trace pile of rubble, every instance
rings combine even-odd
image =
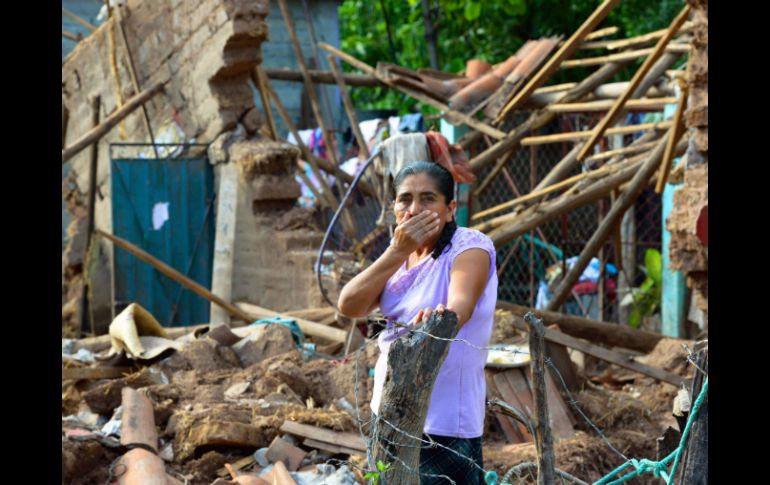
[[[118,328],[120,317],[110,326],[110,342],[103,337],[63,341],[62,438],[63,477],[66,483],[104,483],[107,478],[119,478],[119,483],[143,483],[120,481],[132,475],[130,453],[137,448],[130,433],[134,401],[145,401],[153,422],[148,426],[150,455],[161,463],[157,470],[189,484],[210,484],[232,474],[237,483],[262,483],[244,479],[271,472],[277,462],[285,465],[296,483],[314,483],[312,476],[324,476],[328,483],[354,483],[351,467],[315,467],[332,458],[347,460],[351,451],[362,455],[363,445],[355,425],[356,390],[363,399],[371,390],[364,360],[357,366],[355,359],[339,361],[315,353],[313,344],[297,345],[297,333],[284,323],[260,323],[238,328],[199,326],[172,340],[175,329],[165,329],[166,337],[154,336],[137,311],[133,328],[136,337]],[[337,481],[329,481],[333,473]]]

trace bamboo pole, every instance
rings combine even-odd
[[[657,142],[651,142],[643,143],[639,145],[630,145],[622,148],[610,150],[592,156],[587,158],[586,161],[600,161],[620,155],[625,155],[645,151],[654,146]]]
[[[353,132],[360,150],[363,155],[363,159],[368,159],[370,155],[369,149],[361,131],[352,101],[346,87],[345,80],[339,67],[333,55],[329,54],[327,60],[339,90],[343,105]]]
[[[465,124],[474,129],[490,136],[496,139],[501,139],[505,137],[505,133],[463,113],[453,110],[446,105],[422,93],[406,87],[394,83],[385,76],[381,75],[376,69],[328,44],[322,42],[318,45],[323,49],[353,66],[366,73],[374,76],[389,87],[400,91],[418,100],[443,112],[444,115],[450,115]]]
[[[265,116],[268,122],[268,128],[273,140],[279,140],[278,133],[269,100],[269,95],[267,92],[265,85],[266,80],[264,71],[261,65],[257,65],[251,74],[252,80],[256,86],[259,92]]]
[[[321,193],[324,197],[318,201],[324,201],[326,205],[336,211],[338,203],[332,192],[325,178],[321,173],[319,169],[319,162],[321,159],[315,156],[304,143],[286,108],[280,100],[267,79],[263,79],[263,85],[269,98],[272,103],[277,109],[280,116],[293,136],[302,155],[306,162],[310,165],[314,176],[318,179],[321,186]],[[270,105],[268,102],[268,110]]]
[[[557,115],[546,110],[541,110],[532,113],[527,119],[508,134],[504,139],[497,142],[486,150],[469,161],[470,165],[475,174],[479,172],[493,161],[498,159],[497,163],[489,173],[488,178],[493,177],[502,169],[506,160],[500,157],[518,147],[521,140],[531,129],[547,124]],[[563,102],[570,102],[576,100],[590,92],[617,73],[625,65],[617,63],[613,63],[603,66],[566,93],[559,99]]]
[[[648,48],[607,55],[581,59],[575,59],[563,62],[560,67],[563,69],[600,65],[610,62],[617,62],[627,60],[633,60],[650,54],[654,52],[654,48]],[[680,54],[691,52],[691,46],[688,44],[672,44],[663,48],[666,52]]]
[[[535,136],[524,138],[521,142],[521,146],[538,145],[552,143],[581,140],[589,138],[593,135],[593,130],[561,133],[551,135]],[[602,136],[607,136],[619,134],[627,134],[653,130],[662,130],[667,129],[672,126],[672,121],[662,121],[654,123],[648,123],[618,127],[605,130]]]
[[[596,101],[577,103],[558,103],[550,105],[547,109],[552,112],[559,113],[565,113],[595,111],[604,111],[610,109],[614,103],[613,100],[598,100]],[[629,109],[637,109],[662,110],[666,104],[676,103],[677,99],[669,96],[664,98],[655,98],[633,99],[629,100],[625,106]]]
[[[586,20],[570,38],[565,43],[516,95],[511,101],[507,103],[498,115],[494,122],[496,124],[500,123],[514,108],[525,100],[554,73],[562,62],[574,53],[587,36],[609,13],[621,0],[605,0]]]
[[[670,172],[672,164],[674,144],[673,140],[678,138],[680,134],[685,128],[683,124],[683,115],[686,110],[689,92],[689,86],[686,81],[682,80],[680,96],[674,116],[673,123],[675,131],[673,136],[666,148],[655,190],[659,194],[663,193],[664,186]],[[689,75],[692,61],[692,56],[688,62],[687,71]]]
[[[578,155],[578,160],[582,161],[588,154],[602,134],[616,119],[625,103],[631,96],[658,59],[663,53],[664,49],[669,41],[685,21],[690,11],[690,6],[686,5],[670,25],[665,35],[659,39],[652,53],[647,57],[642,65],[634,75],[628,87],[621,97],[617,99],[613,106],[593,131],[592,135],[583,147]]]
[[[360,128],[359,122],[342,73],[333,55],[329,54],[327,57],[327,61],[330,67],[338,87],[345,111],[347,116],[353,133],[359,147],[359,154],[364,156],[358,159],[368,160],[371,155],[369,148]],[[374,191],[375,197],[381,206],[383,202],[378,191]]]
[[[637,162],[622,170],[594,182],[587,187],[582,187],[579,183],[574,185],[571,189],[555,199],[529,208],[520,213],[502,215],[472,227],[477,230],[486,233],[497,247],[563,214],[606,197],[614,190],[618,188],[631,179],[638,170],[642,162]],[[687,139],[681,139],[676,146],[676,154],[684,153],[687,147]],[[648,157],[655,154],[644,155]]]
[[[588,41],[609,36],[614,34],[618,32],[619,28],[616,26],[612,26],[600,29],[599,29],[585,36],[584,40]]]
[[[92,129],[82,136],[71,145],[62,150],[62,164],[68,160],[88,146],[98,140],[108,132],[118,123],[163,89],[165,82],[161,81],[156,83],[151,87],[133,97],[121,108],[108,117],[97,127]]]
[[[564,188],[582,180],[598,178],[610,173],[614,173],[628,166],[628,162],[618,164],[606,165],[600,168],[587,172],[582,173],[535,191],[529,193],[525,195],[487,209],[476,214],[471,218],[471,222],[475,222],[482,218],[502,211],[520,204],[534,200]]]
[[[575,264],[569,270],[553,292],[553,296],[546,309],[550,311],[556,311],[566,300],[570,291],[597,251],[604,243],[614,228],[621,220],[626,211],[634,202],[659,166],[669,139],[674,136],[675,129],[671,128],[668,134],[662,138],[647,160],[643,163],[625,190],[617,200],[584,248]]]
[[[218,305],[234,317],[246,322],[250,322],[254,319],[245,312],[239,309],[230,303],[225,301],[204,287],[168,265],[164,263],[135,245],[123,239],[107,233],[96,228],[95,232],[111,241],[116,245],[130,253],[142,261],[149,264],[162,274],[170,278],[210,302]]]
[[[66,9],[67,8],[62,7],[62,14],[77,23],[84,27],[90,31],[94,31],[97,27],[88,22],[81,17],[73,13]]]
[[[616,50],[645,44],[656,40],[664,36],[668,29],[664,28],[642,35],[620,40],[607,41],[606,49],[610,50]],[[694,29],[694,23],[691,21],[686,21],[679,30],[679,34],[689,32]]]

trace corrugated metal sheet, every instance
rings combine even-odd
[[[135,244],[205,287],[210,288],[211,281],[214,237],[213,170],[206,159],[111,159],[111,172],[113,220],[113,233]],[[116,248],[114,261],[115,299],[116,313],[132,302],[137,302],[150,311],[164,326],[206,323],[209,317],[209,303],[126,252]],[[153,210],[156,214],[153,222]]]

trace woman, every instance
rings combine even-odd
[[[404,167],[394,178],[396,227],[390,246],[373,264],[350,281],[341,291],[338,307],[343,314],[353,317],[364,317],[379,306],[390,323],[377,339],[381,352],[375,368],[375,384],[371,407],[375,414],[378,410],[387,367],[388,350],[392,341],[405,331],[392,326],[393,321],[415,325],[425,322],[434,310],[440,313],[447,309],[456,313],[461,327],[456,337],[463,341],[452,342],[434,385],[424,430],[430,438],[462,455],[470,457],[478,466],[482,466],[481,437],[483,430],[485,398],[484,369],[487,345],[491,334],[497,289],[494,246],[488,237],[472,229],[458,228],[454,220],[454,182],[450,173],[436,163],[414,162]],[[446,475],[459,484],[484,484],[482,471],[457,454],[440,447],[421,449],[420,483],[449,483],[429,475]]]

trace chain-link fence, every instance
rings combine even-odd
[[[497,248],[497,268],[499,279],[498,298],[527,306],[542,306],[548,295],[551,278],[569,265],[569,258],[578,256],[611,206],[611,196],[571,211]],[[594,277],[584,272],[585,280],[575,285],[573,293],[563,307],[563,312],[610,321],[628,321],[628,307],[620,309],[618,304],[623,292],[618,293],[618,287],[636,287],[644,280],[643,263],[646,248],[661,250],[661,199],[652,188],[646,188],[625,218],[620,231],[622,244],[619,258],[616,249],[617,236],[610,237],[597,255]],[[482,192],[473,194],[472,211],[476,213],[528,193],[573,147],[572,142],[522,146],[511,154],[506,165]],[[532,135],[541,135],[586,130],[596,125],[602,113],[591,115],[562,115]],[[599,142],[597,150],[605,151],[630,142],[630,138]],[[485,180],[491,167],[479,174],[479,181]],[[570,176],[579,174],[582,168],[574,168]],[[475,222],[481,222],[501,214],[494,214]]]

